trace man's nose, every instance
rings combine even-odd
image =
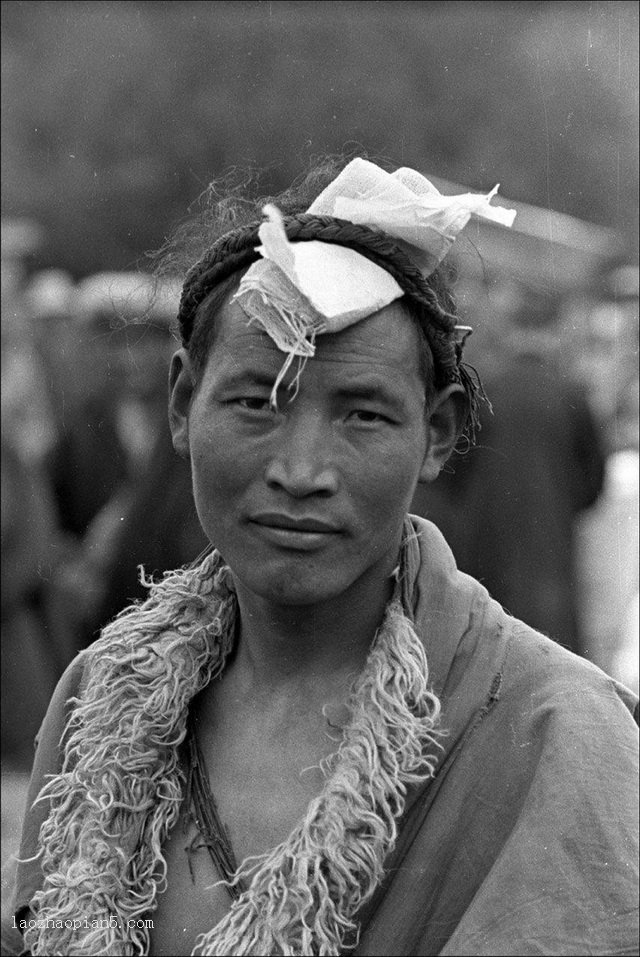
[[[276,445],[272,452],[265,475],[268,486],[282,488],[291,496],[298,498],[314,495],[330,495],[336,493],[338,486],[338,473],[332,457],[331,427],[323,425],[318,415],[291,415],[278,431]]]

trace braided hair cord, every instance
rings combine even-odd
[[[461,349],[455,338],[456,317],[442,307],[435,290],[404,250],[383,232],[334,217],[304,213],[284,218],[284,227],[288,240],[293,242],[318,241],[350,248],[380,267],[392,276],[415,307],[423,331],[433,354],[437,388],[458,382],[465,391],[468,404],[468,428],[473,438],[479,425],[479,401],[484,393],[473,377],[467,374],[461,359]],[[228,232],[218,239],[186,275],[178,313],[178,321],[183,345],[187,346],[192,334],[198,309],[213,289],[235,272],[249,266],[261,257],[258,251],[260,220]]]

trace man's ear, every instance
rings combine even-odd
[[[427,415],[427,448],[420,473],[419,482],[427,483],[435,480],[452,452],[463,428],[468,408],[468,400],[462,385],[453,384],[440,391],[432,402],[431,408]]]
[[[169,423],[174,449],[180,457],[188,459],[190,454],[189,437],[189,411],[196,385],[191,361],[186,350],[182,347],[172,356],[169,375]]]

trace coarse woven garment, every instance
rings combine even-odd
[[[384,879],[358,915],[360,936],[355,955],[638,954],[638,845],[636,697],[602,672],[506,614],[479,583],[458,571],[445,539],[431,523],[411,517],[405,550],[404,605],[413,609],[414,626],[426,649],[431,685],[442,704],[443,747],[434,778],[409,791],[396,845],[386,861]],[[78,692],[86,662],[86,653],[70,667],[59,686],[42,729],[30,793],[32,799],[39,791],[46,773],[58,773],[61,759],[58,743],[71,704],[64,704]],[[38,860],[18,865],[13,912],[28,906],[43,880]],[[40,805],[26,814],[20,858],[33,856],[47,805]],[[7,953],[21,953],[18,939],[6,942]]]

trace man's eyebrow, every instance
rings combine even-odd
[[[396,405],[403,405],[403,399],[393,387],[393,384],[384,379],[372,379],[353,382],[342,385],[336,390],[336,394],[342,398],[356,398],[370,400],[381,400],[389,402]]]
[[[277,376],[277,367],[271,372],[263,368],[259,369],[250,367],[237,366],[221,372],[219,378],[219,384],[226,386],[232,386],[248,384],[272,388]]]

